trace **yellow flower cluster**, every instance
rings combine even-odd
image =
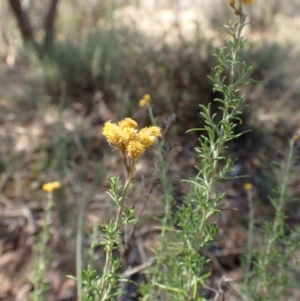
[[[45,183],[42,187],[43,190],[47,192],[52,192],[52,191],[57,189],[61,187],[61,185],[58,181],[54,181],[54,182]]]
[[[151,96],[149,94],[145,94],[141,100],[139,102],[139,106],[142,107],[149,104],[151,100]]]
[[[137,129],[137,123],[130,118],[126,118],[116,124],[109,121],[105,123],[103,129],[102,134],[106,137],[107,141],[133,160],[135,161],[143,154],[146,149],[152,145],[157,137],[161,137],[161,132],[159,127],[153,126],[142,128],[139,132]]]

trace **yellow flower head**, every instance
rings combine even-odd
[[[129,118],[125,118],[125,119],[119,122],[118,124],[119,128],[130,128],[135,129],[137,126],[137,124],[133,119]]]
[[[249,183],[245,183],[244,185],[244,189],[247,191],[251,191],[253,189],[253,185],[252,184],[248,182]]]
[[[138,140],[138,137],[137,130],[134,129],[129,127],[124,127],[126,128],[120,128],[120,133],[122,144],[126,149],[126,147],[130,141],[137,140]]]
[[[157,137],[161,137],[161,133],[160,128],[153,126],[149,127],[146,127],[140,130],[139,133],[139,139],[146,149],[147,148],[153,145],[154,142]]]
[[[161,137],[161,132],[159,127],[152,126],[143,128],[139,132],[136,128],[138,124],[133,120],[129,118],[126,118],[115,124],[110,121],[105,123],[102,132],[106,138],[108,142],[120,150],[134,161],[135,161],[143,154],[146,149],[152,145],[157,137]]]
[[[118,126],[110,121],[109,121],[104,124],[104,125],[102,133],[106,138],[109,143],[114,145],[116,146],[121,143],[122,139],[120,133],[121,135],[121,132]]]
[[[152,101],[151,100],[151,96],[149,94],[145,94],[143,97],[143,99],[144,99],[148,102]]]
[[[150,133],[150,135],[157,137],[161,137],[162,135],[161,136],[161,131],[159,127],[155,126],[152,126],[148,127],[148,129]]]
[[[145,94],[141,100],[139,102],[139,106],[142,107],[150,103],[151,101],[151,96],[149,94]]]
[[[141,142],[136,140],[131,140],[126,147],[127,155],[135,161],[143,154],[146,148],[142,144]]]
[[[56,181],[53,182],[45,183],[42,187],[43,190],[47,192],[52,192],[52,191],[57,189],[61,187],[61,186],[60,182]]]
[[[144,132],[140,132],[142,133],[139,133],[139,139],[142,145],[146,148],[147,148],[153,145],[155,140],[155,137],[153,136],[151,136]]]

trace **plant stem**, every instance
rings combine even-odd
[[[229,126],[232,118],[239,108],[238,105],[232,109],[232,112],[229,112],[230,102],[234,97],[236,86],[236,74],[237,58],[241,48],[241,33],[245,23],[246,16],[241,12],[239,23],[237,27],[235,27],[235,31],[233,35],[234,43],[235,47],[228,46],[227,51],[230,51],[231,58],[230,62],[229,77],[229,94],[224,94],[224,104],[222,118],[223,123],[218,125],[211,120],[210,127],[214,129],[215,133],[209,136],[210,141],[209,142],[212,150],[210,154],[213,163],[210,170],[204,172],[203,176],[205,193],[205,198],[204,203],[208,204],[211,197],[214,184],[217,178],[218,167],[220,159],[220,153],[223,148],[225,143],[229,137],[228,133],[224,132],[224,129]],[[215,212],[212,210],[207,211],[206,208],[202,208],[201,218],[196,237],[194,247],[195,245],[195,250],[199,250],[201,246],[201,241],[204,233],[204,228],[208,219]],[[186,301],[188,301],[193,291],[197,290],[197,282],[193,283],[193,272],[191,268],[189,268],[188,275],[187,294]],[[217,139],[215,136],[216,133]]]
[[[259,282],[258,292],[262,286],[266,293],[267,291],[267,278],[266,280],[267,274],[266,270],[271,260],[270,255],[272,249],[277,239],[281,232],[279,228],[282,223],[283,218],[281,214],[283,210],[284,205],[286,201],[286,192],[288,185],[289,177],[293,163],[293,156],[294,144],[295,142],[292,138],[286,160],[286,165],[284,169],[283,180],[279,183],[280,190],[278,202],[276,203],[275,210],[275,217],[274,222],[272,227],[272,231],[273,235],[268,239],[267,244],[265,251],[264,259],[262,262],[262,267],[264,270],[263,277],[263,281]]]
[[[124,203],[127,193],[129,187],[131,182],[132,175],[129,173],[124,186],[121,199],[120,202],[116,219],[116,224],[115,222],[116,227],[116,231],[118,231],[121,226],[122,222],[122,215],[124,207]]]
[[[48,191],[47,196],[47,202],[46,206],[44,210],[45,216],[43,223],[41,232],[39,235],[39,240],[37,243],[36,250],[37,254],[36,263],[37,267],[36,268],[35,275],[32,276],[33,280],[34,289],[31,294],[30,299],[34,301],[39,301],[44,300],[43,295],[47,288],[45,277],[45,273],[46,267],[50,260],[48,248],[48,243],[50,239],[51,234],[50,233],[50,229],[52,213],[53,201],[53,193]]]
[[[82,263],[82,230],[83,226],[84,214],[85,202],[79,202],[78,207],[77,231],[76,238],[76,276],[79,281],[77,281],[77,300],[80,301],[82,300],[82,283],[81,279]]]
[[[100,300],[101,301],[102,301],[107,291],[106,286],[107,288],[108,282],[107,275],[108,275],[111,269],[111,256],[113,252],[115,242],[110,242],[112,243],[109,243],[106,249],[106,255],[102,278],[101,284],[99,289],[100,295],[99,294]],[[132,177],[132,173],[129,171],[127,174],[127,178],[123,189],[121,198],[119,203],[117,215],[116,220],[114,224],[115,226],[114,230],[116,235],[123,224],[122,217],[122,216],[124,209],[124,204],[128,190],[129,187],[131,182]]]
[[[254,211],[252,194],[252,190],[248,190],[250,191],[247,191],[247,197],[249,209],[249,221],[248,236],[247,247],[246,266],[246,278],[249,277],[253,252],[253,243],[254,223]]]

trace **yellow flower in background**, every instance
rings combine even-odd
[[[152,101],[151,100],[151,96],[149,94],[145,94],[143,97],[143,99],[144,99],[148,102]]]
[[[60,182],[56,181],[53,182],[45,183],[42,187],[43,190],[47,192],[53,192],[55,190],[60,188],[61,186]]]
[[[243,4],[246,5],[251,5],[253,2],[253,0],[243,0]]]
[[[255,1],[253,0],[228,0],[228,4],[233,8],[233,10],[236,15],[241,15],[242,11],[242,6],[245,5],[250,5]]]
[[[253,189],[253,185],[252,184],[248,182],[249,183],[245,183],[244,185],[244,189],[247,191],[251,191]]]
[[[139,106],[142,107],[150,103],[151,101],[151,96],[149,94],[145,94],[141,100],[139,102]]]
[[[110,121],[106,122],[103,127],[102,134],[106,137],[107,141],[115,147],[119,149],[126,155],[135,161],[144,153],[144,151],[154,143],[156,138],[161,137],[161,132],[159,127],[152,126],[143,128],[139,131],[136,129],[137,125],[135,121],[130,118],[126,118],[115,124]]]

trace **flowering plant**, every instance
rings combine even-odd
[[[85,287],[85,293],[84,300],[99,300],[103,301],[108,300],[112,300],[119,292],[117,288],[121,280],[121,261],[120,256],[114,257],[113,251],[118,250],[119,242],[119,238],[121,234],[122,227],[127,224],[131,223],[135,220],[134,213],[134,208],[129,208],[125,203],[126,196],[134,173],[137,161],[145,151],[148,148],[154,144],[156,138],[161,137],[160,127],[154,126],[147,127],[137,130],[137,124],[132,118],[125,118],[116,124],[109,121],[104,124],[102,133],[113,148],[118,149],[121,153],[126,171],[126,179],[122,191],[120,192],[121,187],[118,183],[118,177],[113,177],[109,179],[111,187],[108,193],[109,197],[114,201],[117,206],[117,212],[116,219],[108,224],[102,226],[103,240],[92,245],[93,248],[98,245],[104,247],[105,253],[105,263],[102,276],[98,276],[95,270],[90,266],[82,272],[81,282]]]

